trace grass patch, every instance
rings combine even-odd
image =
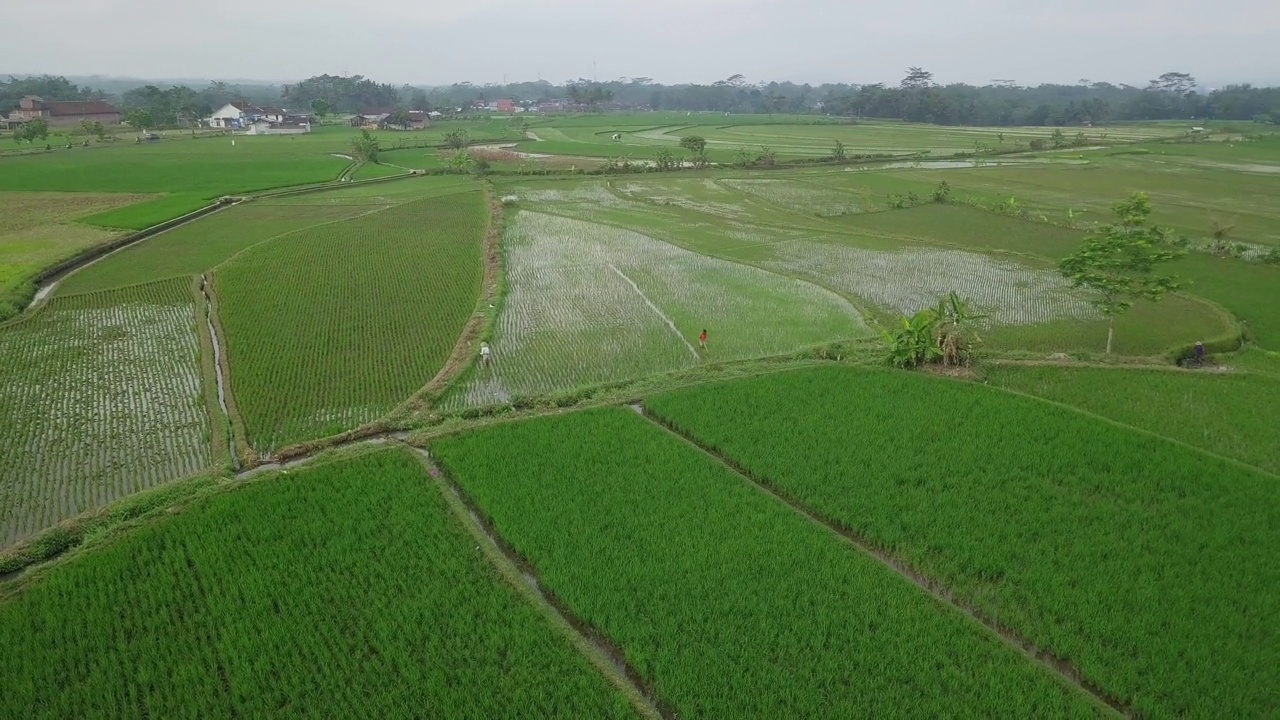
[[[1197,253],[1189,255],[1172,266],[1173,271],[1184,279],[1186,291],[1215,300],[1247,323],[1248,328],[1255,342],[1262,347],[1273,350],[1280,350],[1280,265],[1267,265],[1217,257],[1210,255]]]
[[[1181,294],[1172,294],[1157,303],[1139,302],[1129,311],[1115,319],[1115,338],[1113,350],[1115,354],[1147,357],[1175,354],[1189,348],[1197,341],[1235,346],[1240,334],[1239,324],[1226,313],[1198,298]],[[994,350],[1023,351],[1038,353],[1069,353],[1084,357],[1092,355],[1103,356],[1106,348],[1107,324],[1104,320],[1081,321],[1064,319],[1033,325],[1008,325],[993,327],[982,333],[986,346]]]
[[[89,248],[106,243],[117,237],[116,233],[75,223],[76,218],[145,200],[147,196],[141,195],[94,193],[42,193],[0,192],[0,322],[16,314],[30,301],[34,293],[33,278],[45,268],[72,257]]]
[[[1082,231],[1002,215],[964,206],[941,203],[930,203],[913,208],[849,216],[842,221],[856,231],[866,233],[881,233],[938,244],[950,245],[970,250],[1010,252],[1048,258],[1062,257],[1078,249],[1085,237]]]

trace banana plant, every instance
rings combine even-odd
[[[893,332],[884,331],[883,334],[890,347],[889,362],[897,367],[912,368],[941,359],[942,353],[934,339],[934,331],[938,321],[938,317],[932,308],[924,308],[909,317],[904,316],[900,320],[900,327]]]

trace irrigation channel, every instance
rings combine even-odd
[[[189,223],[215,212],[242,203],[246,198],[238,197],[224,197],[207,206],[182,216],[125,236],[108,243],[90,248],[81,253],[42,272],[35,279],[37,289],[30,303],[24,309],[29,312],[48,296],[66,276],[115,253],[153,236]]]
[[[218,401],[222,415],[222,420],[227,426],[227,440],[229,447],[232,468],[239,469],[240,465],[236,450],[235,438],[231,423],[231,416],[226,401],[223,372],[222,367],[220,342],[213,321],[213,307],[212,298],[210,294],[207,274],[201,274],[200,290],[206,302],[205,318],[212,347],[214,371]]]
[[[237,472],[233,477],[239,481],[265,472],[286,471],[306,465],[326,450],[367,445],[402,444],[417,455],[456,516],[485,548],[486,555],[508,581],[523,584],[544,615],[570,637],[573,644],[609,681],[630,698],[642,716],[655,720],[674,720],[675,714],[656,694],[636,671],[626,663],[623,653],[606,638],[576,617],[565,604],[541,585],[532,566],[498,536],[474,504],[453,480],[440,470],[427,450],[407,443],[408,432],[393,432],[334,445],[282,462],[268,462]]]
[[[458,519],[468,525],[472,535],[487,546],[486,554],[504,576],[513,581],[522,581],[544,613],[565,632],[571,635],[574,645],[620,690],[631,699],[637,710],[645,717],[672,720],[677,716],[633,668],[626,663],[624,654],[605,637],[577,618],[563,601],[542,587],[537,578],[535,569],[497,534],[475,505],[454,481],[435,464],[428,450],[405,444],[421,458]]]
[[[962,612],[983,625],[1012,647],[1126,717],[1134,717],[1133,710],[1125,703],[1084,677],[1074,664],[1039,648],[1012,629],[987,616],[975,607],[957,598],[948,587],[927,577],[882,548],[875,545],[855,531],[828,520],[816,514],[809,508],[753,475],[734,461],[690,436],[683,433],[647,411],[641,404],[631,404],[631,409],[671,434],[701,451],[738,475],[743,481],[783,503],[805,519],[828,530],[941,602]]]

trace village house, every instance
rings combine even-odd
[[[311,132],[311,124],[308,118],[290,118],[276,122],[264,118],[245,123],[243,135],[290,135],[305,134]]]
[[[353,127],[373,129],[402,129],[417,130],[429,127],[431,119],[427,112],[416,110],[408,110],[409,122],[403,129],[399,123],[393,123],[390,118],[395,113],[395,108],[387,107],[374,107],[365,109],[360,113],[350,118],[347,123]]]
[[[215,128],[242,128],[259,119],[265,119],[266,113],[264,109],[242,101],[236,101],[226,104],[213,113],[208,119],[208,126]]]
[[[97,121],[107,125],[120,124],[122,114],[112,105],[103,101],[47,101],[37,96],[25,96],[19,100],[19,108],[12,111],[7,119],[12,125],[42,118],[52,127],[65,127],[78,125],[83,121]]]

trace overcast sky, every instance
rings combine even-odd
[[[361,74],[384,82],[445,84],[465,80],[477,83],[542,79],[650,77],[660,82],[709,82],[742,72],[750,81],[845,82],[898,82],[908,65],[923,65],[940,82],[984,83],[999,78],[1030,84],[1088,79],[1139,84],[1167,70],[1188,71],[1204,81],[1280,81],[1280,0],[881,0],[520,0],[442,0],[179,2],[172,0],[55,0],[4,0],[0,72],[171,78],[294,80],[320,74]]]

